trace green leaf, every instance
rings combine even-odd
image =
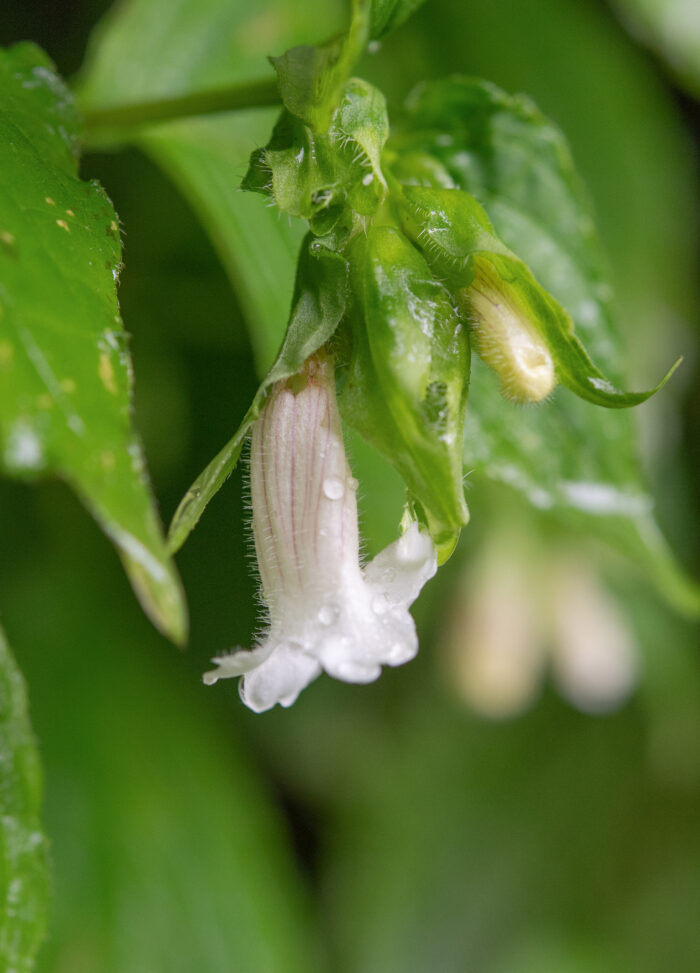
[[[34,968],[34,958],[44,935],[48,902],[49,886],[46,857],[46,843],[40,826],[41,792],[41,774],[36,745],[29,722],[26,692],[24,681],[0,629],[0,802],[2,809],[0,821],[0,964],[3,970],[27,973]]]
[[[347,292],[347,263],[342,257],[324,247],[309,234],[302,246],[289,324],[282,347],[275,362],[261,384],[251,405],[233,437],[211,462],[186,493],[176,511],[171,524],[168,537],[170,551],[177,551],[198,521],[206,506],[234,469],[251,426],[260,413],[270,386],[299,372],[306,359],[321,347],[334,333],[345,311]]]
[[[32,45],[19,45],[0,54],[0,85],[4,93],[0,134],[0,470],[12,476],[31,478],[47,473],[59,474],[75,488],[117,547],[135,591],[154,623],[178,643],[186,634],[186,611],[178,577],[168,557],[147,480],[141,447],[133,431],[130,412],[131,366],[115,290],[121,265],[120,231],[114,209],[99,184],[82,182],[77,175],[78,121],[72,98],[45,55]]]
[[[634,36],[640,37],[654,50],[664,58],[675,75],[695,97],[700,97],[700,18],[695,0],[614,0],[613,6],[618,8],[624,21],[628,23]]]
[[[469,343],[445,288],[433,279],[424,260],[398,229],[381,225],[358,237],[349,254],[355,302],[351,320],[352,351],[340,401],[342,416],[395,465],[422,510],[442,562],[451,554],[462,526],[468,521],[462,478],[462,444],[469,371]]]
[[[435,173],[478,198],[500,237],[510,249],[525,255],[535,277],[571,315],[579,334],[594,357],[617,385],[624,355],[611,312],[611,293],[588,202],[563,135],[524,97],[511,97],[486,82],[457,77],[419,87],[408,100],[404,122],[388,145],[394,154],[427,153],[433,160],[419,180],[435,185]],[[541,405],[517,408],[502,399],[494,377],[477,361],[472,375],[464,454],[466,469],[511,486],[539,509],[551,511],[574,526],[599,533],[649,571],[674,605],[692,614],[700,611],[700,592],[678,567],[653,518],[653,503],[644,486],[636,451],[636,431],[630,411],[596,409],[561,390]],[[409,176],[393,161],[394,170],[402,179]]]
[[[403,190],[408,216],[407,229],[422,248],[435,272],[446,277],[462,303],[470,307],[470,286],[479,288],[485,299],[482,303],[493,306],[491,318],[480,323],[480,330],[486,332],[484,340],[490,342],[489,329],[496,333],[500,309],[505,308],[511,322],[520,322],[522,331],[529,329],[539,333],[553,358],[557,379],[582,398],[599,406],[622,408],[640,404],[661,388],[676,368],[678,361],[658,385],[649,391],[634,393],[619,391],[602,373],[591,360],[583,345],[574,332],[574,324],[566,310],[538,283],[526,263],[508,250],[497,236],[482,207],[471,195],[457,188],[427,187],[406,185]],[[507,349],[496,349],[493,357],[509,368]]]
[[[377,39],[393,31],[412,15],[426,0],[372,0],[371,7],[371,25],[370,34],[373,39]]]

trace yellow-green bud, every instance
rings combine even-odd
[[[549,395],[556,382],[554,363],[547,344],[528,315],[527,310],[513,288],[497,274],[490,261],[475,256],[473,283],[460,293],[469,315],[474,346],[484,362],[498,374],[501,382],[501,393],[505,398],[520,403],[532,403],[541,401]]]

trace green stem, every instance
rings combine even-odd
[[[281,101],[275,80],[260,80],[219,89],[149,102],[139,102],[93,110],[87,110],[84,114],[86,141],[95,141],[95,137],[188,117],[278,105]]]

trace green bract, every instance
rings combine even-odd
[[[254,400],[234,436],[211,462],[188,490],[176,511],[170,526],[168,539],[170,550],[175,551],[182,545],[200,517],[207,504],[220,488],[237,464],[242,448],[251,426],[261,411],[268,389],[273,383],[289,377],[300,371],[306,359],[328,341],[338,326],[346,308],[347,290],[347,264],[340,256],[317,244],[310,233],[302,244],[289,323],[282,347],[274,364],[259,387]]]
[[[101,186],[78,179],[77,141],[80,123],[70,94],[46,56],[32,45],[19,45],[0,54],[0,88],[4,94],[0,122],[0,470],[12,476],[32,478],[45,473],[57,473],[73,485],[117,547],[136,592],[155,624],[177,641],[184,641],[187,625],[184,600],[175,570],[168,556],[148,484],[140,444],[132,428],[130,408],[132,376],[126,336],[119,313],[116,290],[121,264],[120,230],[114,210]]]
[[[431,277],[428,265],[398,229],[381,225],[356,238],[350,253],[354,301],[349,321],[352,350],[340,400],[341,414],[398,469],[416,501],[443,561],[451,554],[462,526],[469,520],[463,492],[462,443],[469,370],[469,345],[465,329],[460,324],[446,289]]]
[[[486,281],[495,306],[499,300],[513,308],[512,316],[520,318],[524,324],[539,333],[553,359],[558,380],[582,398],[595,404],[608,407],[628,407],[645,401],[667,381],[673,368],[655,388],[645,392],[633,393],[619,391],[595,366],[574,331],[573,321],[565,310],[537,281],[528,267],[499,240],[484,210],[474,198],[461,190],[406,185],[403,189],[401,200],[407,231],[422,248],[435,272],[444,276],[465,308],[470,308],[469,287],[475,279]],[[504,347],[504,371],[510,368]]]

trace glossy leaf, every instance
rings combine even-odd
[[[462,526],[469,520],[462,483],[462,443],[469,370],[469,345],[465,330],[459,322],[446,289],[432,278],[427,264],[398,229],[386,226],[369,229],[366,236],[360,235],[349,253],[355,302],[351,319],[352,352],[340,400],[341,414],[396,467],[419,504],[442,561],[450,555]]]
[[[41,774],[37,750],[29,720],[25,685],[0,628],[0,803],[2,807],[0,818],[0,967],[10,973],[29,973],[34,967],[34,958],[44,935],[49,893],[45,842],[39,819],[41,804]]]
[[[4,93],[0,130],[0,467],[8,475],[31,479],[46,473],[57,473],[73,485],[117,547],[136,592],[153,622],[176,641],[185,639],[186,612],[178,578],[166,552],[148,483],[141,448],[131,426],[130,403],[132,376],[126,336],[119,313],[116,289],[121,263],[120,230],[114,210],[103,190],[95,183],[82,182],[77,175],[78,120],[71,97],[46,56],[31,45],[18,45],[0,55],[0,85]]]
[[[489,83],[458,77],[420,86],[408,100],[406,118],[389,145],[395,155],[428,154],[433,161],[415,181],[436,185],[435,173],[478,198],[506,247],[525,255],[535,277],[569,313],[592,356],[618,385],[625,355],[611,312],[611,292],[587,197],[577,175],[564,136],[524,97],[510,97]],[[473,370],[465,439],[465,468],[511,486],[538,508],[552,511],[573,525],[598,532],[646,568],[678,608],[693,613],[700,610],[700,592],[678,567],[653,518],[653,503],[643,483],[636,454],[636,432],[631,412],[595,408],[562,390],[540,405],[519,409],[501,398],[495,378],[477,362]],[[405,181],[411,176],[395,162],[395,170]]]
[[[274,364],[262,382],[251,406],[233,437],[207,467],[187,492],[175,513],[169,530],[169,546],[173,552],[180,547],[196,524],[204,509],[234,469],[251,426],[259,414],[268,389],[273,383],[289,377],[300,371],[304,361],[324,344],[334,333],[345,311],[347,292],[347,265],[343,258],[322,246],[309,235],[302,246],[289,324],[282,347]]]

